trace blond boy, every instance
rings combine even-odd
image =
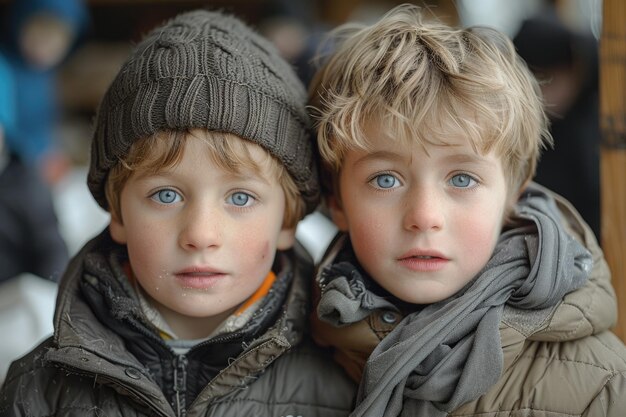
[[[309,135],[304,90],[289,66],[277,54],[273,47],[234,17],[204,10],[180,15],[147,35],[123,66],[101,103],[96,121],[88,185],[97,202],[111,213],[110,227],[84,247],[71,263],[59,289],[54,336],[12,366],[0,396],[0,415],[213,416],[268,415],[347,416],[355,389],[342,370],[304,338],[310,263],[299,248],[294,248],[294,231],[298,220],[315,207],[319,195],[313,148]]]
[[[588,416],[622,415],[626,407],[626,347],[608,330],[615,321],[615,301],[609,274],[592,233],[569,204],[531,182],[541,148],[550,140],[537,84],[505,36],[493,30],[481,28],[458,29],[424,19],[416,6],[400,6],[370,26],[351,25],[338,29],[336,48],[321,67],[311,91],[318,124],[318,142],[328,180],[327,200],[333,220],[341,231],[322,260],[317,278],[317,315],[314,319],[314,338],[322,345],[334,347],[336,359],[360,385],[354,416],[501,416],[505,415]]]

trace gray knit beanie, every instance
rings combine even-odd
[[[127,154],[131,145],[138,139],[166,130],[182,131],[193,128],[232,133],[260,145],[283,164],[294,180],[306,204],[307,213],[314,209],[319,200],[319,188],[314,147],[310,133],[310,122],[306,110],[306,91],[292,69],[279,55],[272,45],[236,18],[216,12],[199,10],[179,15],[147,35],[122,67],[103,98],[97,114],[91,150],[91,161],[87,182],[92,195],[103,208],[108,209],[104,190],[109,170]]]

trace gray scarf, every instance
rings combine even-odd
[[[366,364],[357,399],[357,405],[351,416],[444,416],[458,407],[483,395],[502,375],[503,357],[499,334],[499,325],[505,305],[518,309],[529,310],[545,309],[556,305],[564,295],[583,285],[592,267],[592,258],[583,246],[565,232],[553,199],[538,187],[531,185],[516,205],[515,218],[525,221],[523,225],[504,232],[500,237],[491,259],[479,274],[456,296],[427,306],[421,310],[408,315],[374,350]],[[358,321],[389,302],[367,291],[362,281],[349,276],[342,276],[323,284],[322,298],[318,307],[320,318],[337,326]]]

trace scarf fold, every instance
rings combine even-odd
[[[502,374],[503,358],[499,332],[499,325],[505,305],[520,309],[533,310],[552,308],[567,294],[584,284],[592,267],[591,254],[564,230],[555,202],[542,188],[531,184],[515,207],[515,218],[523,220],[523,225],[502,233],[489,262],[465,288],[455,296],[427,306],[419,311],[409,314],[375,349],[366,363],[357,398],[357,405],[351,416],[443,416],[486,393],[498,380]],[[368,315],[376,306],[366,301],[370,296],[351,293],[350,277],[342,277],[336,285],[331,281],[323,285],[320,318],[333,324],[347,324]],[[359,300],[359,306],[355,308],[355,300]]]
[[[336,327],[344,326],[364,319],[375,310],[380,309],[392,310],[398,312],[397,307],[386,299],[367,289],[365,279],[359,270],[357,270],[351,262],[343,261],[331,265],[322,272],[318,284],[323,287],[323,294],[317,306],[317,314],[325,321]]]

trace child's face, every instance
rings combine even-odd
[[[47,70],[55,66],[65,57],[74,37],[71,27],[61,19],[53,15],[42,13],[38,13],[29,18],[24,24],[20,33],[20,48],[23,55],[29,64],[40,70]]]
[[[447,140],[452,146],[426,145],[427,154],[420,145],[408,146],[393,142],[385,137],[385,132],[374,128],[365,131],[373,148],[371,152],[352,150],[346,154],[338,180],[340,202],[331,202],[331,212],[338,227],[348,232],[358,260],[373,279],[395,296],[409,303],[420,304],[433,303],[450,297],[471,280],[488,261],[495,246],[504,217],[507,196],[506,183],[500,158],[493,154],[477,155],[462,135],[451,135]]]
[[[239,174],[230,173],[217,166],[210,157],[202,140],[188,137],[181,162],[172,168],[162,170],[156,174],[134,172],[126,183],[121,193],[121,220],[112,216],[110,231],[115,241],[127,245],[132,270],[138,282],[176,333],[176,323],[197,322],[197,333],[183,335],[189,338],[204,337],[257,290],[270,270],[277,249],[288,249],[293,243],[295,230],[282,228],[285,198],[282,188],[270,170],[269,157],[263,149],[251,143],[247,146],[252,157],[260,166],[260,173],[245,169]]]

